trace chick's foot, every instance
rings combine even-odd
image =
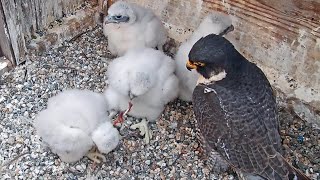
[[[144,119],[139,123],[135,124],[130,127],[132,129],[136,129],[138,128],[140,132],[140,135],[144,136],[144,140],[146,144],[149,144],[151,137],[152,139],[152,134],[148,127],[148,122]]]
[[[94,149],[91,149],[87,155],[88,158],[96,163],[106,162],[106,159],[104,155],[99,152],[96,148],[92,148]]]

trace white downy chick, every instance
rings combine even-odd
[[[177,97],[179,84],[178,78],[174,75],[175,68],[175,64],[173,60],[162,52],[149,48],[139,48],[128,51],[124,56],[117,58],[108,65],[107,75],[109,84],[104,93],[110,108],[116,111],[125,111],[128,107],[128,102],[131,101],[133,105],[131,109],[128,113],[130,115],[137,118],[145,118],[149,121],[155,121],[161,114],[165,106],[168,102],[172,101]],[[147,126],[147,121],[142,121],[141,125],[133,126],[134,127],[148,131]],[[145,139],[148,144],[149,141],[148,132],[142,132],[142,134],[146,134]]]
[[[108,16],[105,17],[103,23],[103,30],[104,34],[108,39],[108,48],[113,55],[121,56],[130,49],[135,48],[146,47],[157,48],[161,51],[167,39],[167,32],[164,26],[159,18],[155,15],[151,9],[148,9],[136,4],[123,1],[120,0],[111,5],[108,11]]]
[[[34,126],[35,126],[37,133],[49,147],[52,151],[58,155],[63,162],[74,162],[79,160],[86,155],[94,161],[99,162],[99,158],[104,160],[104,156],[96,152],[89,152],[96,145],[98,146],[98,150],[103,153],[108,153],[110,149],[114,149],[119,140],[119,132],[113,127],[111,122],[108,118],[107,110],[108,106],[106,101],[103,95],[98,93],[92,92],[88,90],[82,90],[72,89],[70,90],[66,90],[53,97],[48,100],[48,107],[37,115]],[[105,134],[101,133],[101,128],[104,128]],[[109,149],[105,147],[109,145]]]
[[[214,12],[214,13],[207,15],[200,24],[198,28],[194,32],[189,39],[182,43],[177,52],[175,57],[176,67],[176,73],[180,81],[179,95],[179,99],[186,101],[192,101],[192,93],[196,85],[199,76],[196,71],[188,71],[186,67],[186,63],[188,59],[188,55],[193,45],[201,38],[213,33],[213,34],[228,33],[223,31],[227,29],[232,26],[232,22],[230,16],[219,12]]]
[[[120,140],[120,135],[117,129],[113,127],[112,123],[109,121],[107,121],[102,124],[96,129],[94,130],[92,134],[92,138],[99,151],[102,153],[107,154],[117,147],[118,144]]]

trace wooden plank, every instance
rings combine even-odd
[[[17,2],[17,7],[18,13],[20,16],[22,20],[21,23],[22,29],[23,34],[24,32],[24,37],[27,39],[31,39],[35,36],[35,32],[37,28],[36,19],[35,5],[34,1],[26,0],[19,0],[19,2]]]
[[[283,1],[270,1],[266,2],[262,0],[231,0],[223,2],[224,1],[205,0],[203,6],[203,7],[215,10],[224,11],[224,12],[233,14],[242,20],[245,20],[260,27],[268,28],[269,31],[273,33],[277,33],[277,37],[286,36],[288,37],[282,37],[292,39],[299,33],[299,29],[303,28],[313,33],[306,35],[310,38],[315,40],[320,37],[320,31],[317,31],[317,29],[320,25],[319,18],[320,20],[320,8],[315,7],[320,7],[320,3],[314,2],[314,4],[310,4],[310,11],[307,11],[301,7],[295,6],[295,0]]]
[[[46,50],[55,46],[59,46],[64,40],[70,40],[75,37],[76,37],[85,32],[89,29],[91,29],[96,26],[94,15],[97,11],[97,8],[85,8],[87,9],[80,10],[75,13],[75,15],[72,15],[62,19],[60,23],[47,30],[46,34],[36,39],[30,41],[30,43],[28,49],[32,51],[35,51],[39,53],[46,51]]]
[[[204,0],[202,12],[205,14],[213,10],[222,11],[234,16],[235,31],[227,36],[246,57],[255,62],[265,71],[275,87],[278,87],[290,97],[296,97],[315,107],[320,107],[320,10],[320,1],[304,0],[300,1],[294,0],[269,1],[265,0],[226,0],[222,1],[210,0]]]
[[[13,54],[10,40],[9,35],[7,31],[7,25],[5,21],[3,9],[1,2],[0,4],[0,37],[1,41],[0,42],[1,56],[6,56],[14,65],[15,61]]]
[[[3,7],[3,11],[7,25],[9,37],[12,43],[13,57],[17,63],[14,64],[19,64],[24,61],[23,57],[27,54],[26,42],[27,42],[42,35],[48,29],[50,24],[56,20],[74,12],[78,7],[86,1],[84,0],[23,0],[17,0],[11,1],[0,1]]]
[[[23,33],[20,31],[22,30],[21,25],[22,20],[21,17],[18,12],[16,6],[15,1],[1,1],[5,18],[5,19],[7,26],[11,44],[12,45],[13,55],[15,62],[14,64],[19,64],[21,59],[20,58],[20,57],[25,55],[26,51],[25,43]]]

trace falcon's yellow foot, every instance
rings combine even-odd
[[[136,129],[138,128],[140,132],[140,136],[141,135],[143,136],[144,134],[144,140],[146,144],[149,144],[151,137],[152,139],[152,134],[148,127],[148,122],[144,119],[139,123],[135,124],[130,127],[132,129]]]
[[[91,149],[87,155],[87,157],[96,163],[101,163],[101,161],[104,162],[106,162],[106,159],[104,155],[99,152],[96,148],[92,148],[94,149]]]

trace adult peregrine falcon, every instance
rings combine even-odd
[[[286,162],[283,156],[283,152],[279,132],[279,126],[276,103],[270,84],[263,72],[254,64],[250,62],[238,52],[230,42],[220,35],[211,34],[196,41],[189,54],[189,60],[186,65],[189,70],[194,69],[201,75],[195,88],[193,94],[193,107],[197,123],[197,128],[202,142],[207,150],[218,152],[223,158],[237,173],[241,177],[245,179],[273,179],[277,180],[284,179],[309,179],[306,176]]]

